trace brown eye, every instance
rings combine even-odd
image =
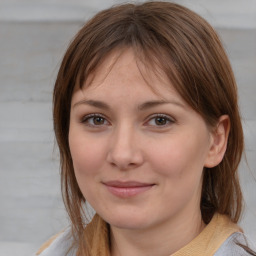
[[[93,120],[94,125],[103,125],[105,121],[105,119],[99,116],[100,117],[94,117]]]
[[[155,127],[153,126],[157,127],[164,126],[164,127],[172,124],[173,122],[174,124],[174,120],[169,116],[162,114],[158,114],[156,115],[152,117],[151,117],[147,123],[150,126]]]
[[[156,125],[166,125],[167,121],[166,118],[162,117],[156,117],[155,120]]]
[[[104,117],[97,114],[90,114],[92,115],[88,115],[83,118],[82,123],[87,125],[88,126],[94,127],[99,126],[109,125],[109,123]]]

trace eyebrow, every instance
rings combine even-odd
[[[171,104],[176,105],[180,107],[185,108],[185,105],[175,100],[169,101],[159,100],[161,101],[155,100],[157,101],[150,101],[143,103],[142,104],[138,106],[138,110],[141,111],[143,111],[160,105]],[[74,108],[79,105],[88,105],[101,109],[109,110],[112,108],[106,103],[101,101],[93,100],[81,100],[73,105],[73,109]]]
[[[83,104],[93,106],[98,108],[103,109],[109,110],[110,108],[110,106],[108,104],[101,101],[91,100],[82,100],[78,102],[73,105],[73,109],[74,108],[79,105],[85,105]]]
[[[171,104],[176,105],[180,107],[185,108],[185,104],[184,106],[183,104],[179,102],[174,100],[168,101],[160,100],[162,101],[149,101],[142,104],[138,106],[138,109],[142,111],[142,110],[146,110],[157,106],[167,104]]]

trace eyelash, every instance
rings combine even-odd
[[[102,126],[100,125],[90,124],[88,123],[90,119],[97,118],[102,118],[104,121],[105,123],[106,119],[103,115],[99,114],[94,113],[96,114],[91,114],[84,116],[81,122],[82,123],[87,125],[88,126],[94,127],[98,126]]]
[[[148,119],[149,120],[145,122],[148,123],[153,120],[159,118],[163,118],[167,124],[161,125],[152,125],[150,126],[164,127],[168,126],[170,124],[174,123],[175,121],[174,119],[169,117],[168,115],[162,114],[156,114],[154,115],[149,117]],[[98,114],[94,113],[96,114],[91,114],[84,116],[81,122],[82,123],[88,125],[86,126],[96,127],[100,127],[106,124],[99,125],[93,124],[89,124],[89,120],[95,118],[102,118],[104,123],[106,120],[109,123],[105,117],[106,116],[100,115],[102,114]]]
[[[170,124],[174,123],[175,121],[174,119],[167,115],[163,114],[157,114],[152,116],[148,119],[147,123],[151,122],[150,121],[155,119],[156,122],[156,118],[161,118],[166,119],[164,120],[168,123],[167,124],[161,125],[155,125],[158,127],[165,127],[169,125]]]

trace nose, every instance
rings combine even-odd
[[[115,129],[115,130],[111,136],[107,157],[107,161],[112,165],[116,166],[119,170],[125,170],[138,167],[143,163],[142,145],[139,145],[139,134],[131,127],[127,125],[123,124],[123,125]]]

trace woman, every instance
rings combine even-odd
[[[237,102],[237,89],[231,66],[218,37],[212,27],[203,19],[193,12],[179,5],[165,2],[148,2],[143,4],[128,4],[117,6],[101,12],[94,17],[80,30],[67,50],[59,71],[54,90],[54,128],[60,151],[62,187],[63,197],[71,222],[71,227],[52,239],[39,251],[37,255],[109,255],[114,256],[123,255],[256,255],[249,247],[242,230],[237,224],[242,211],[242,197],[237,172],[244,146],[241,122]],[[92,205],[96,213],[91,222],[86,213],[86,202]]]

